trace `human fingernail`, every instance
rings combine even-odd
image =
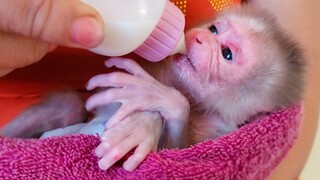
[[[52,45],[49,45],[48,50],[48,52],[51,52],[55,50],[58,46],[54,44],[50,44]]]
[[[102,41],[103,35],[103,29],[97,20],[96,20],[92,17],[83,17],[83,18],[76,20],[73,25],[71,29],[71,41],[86,47],[91,48],[96,46]]]

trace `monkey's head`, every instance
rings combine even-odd
[[[201,107],[201,110],[209,112],[218,111],[225,119],[233,121],[237,119],[243,121],[256,113],[270,111],[291,105],[301,100],[303,85],[303,74],[305,61],[296,43],[281,30],[272,16],[265,12],[251,7],[235,7],[227,10],[218,16],[214,21],[197,28],[192,29],[186,33],[187,55],[175,55],[171,62],[171,66],[177,78],[178,83],[183,91],[197,107]]]

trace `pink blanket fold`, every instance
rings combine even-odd
[[[210,140],[198,144],[186,149],[180,150],[165,150],[155,153],[151,153],[143,163],[134,172],[126,172],[121,166],[121,162],[116,164],[109,171],[103,171],[98,168],[97,163],[98,158],[94,156],[93,152],[99,141],[98,137],[90,135],[77,135],[61,137],[57,137],[39,140],[35,139],[16,139],[0,138],[0,179],[153,179],[255,179],[266,179],[271,172],[285,156],[293,144],[298,134],[302,112],[300,104],[286,109],[275,112],[254,122],[245,126],[234,132],[214,140]]]

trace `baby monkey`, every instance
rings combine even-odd
[[[106,88],[90,97],[85,105],[88,110],[99,109],[102,114],[106,112],[100,110],[112,105],[114,113],[107,123],[104,131],[101,135],[101,143],[96,150],[96,155],[101,158],[99,164],[101,169],[107,169],[130,151],[135,148],[134,152],[123,165],[126,170],[134,170],[153,148],[181,148],[234,131],[240,126],[255,119],[260,113],[266,113],[295,104],[302,99],[305,60],[297,44],[279,28],[272,16],[262,10],[244,6],[230,8],[219,15],[213,21],[187,31],[186,38],[187,54],[176,54],[159,63],[144,63],[140,66],[137,62],[129,59],[113,58],[105,62],[107,67],[114,66],[127,72],[119,71],[98,75],[89,80],[87,89]],[[103,117],[99,112],[96,119]],[[97,121],[105,121],[106,117]]]

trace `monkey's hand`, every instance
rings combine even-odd
[[[107,124],[107,128],[112,126],[132,113],[138,111],[146,111],[159,112],[163,119],[164,119],[168,126],[169,133],[174,137],[182,136],[182,130],[189,117],[190,106],[188,100],[177,90],[171,87],[165,85],[159,82],[150,75],[133,60],[122,58],[112,58],[105,62],[105,64],[108,68],[114,66],[120,69],[126,70],[129,73],[119,72],[114,72],[106,74],[98,75],[90,79],[87,86],[87,90],[92,90],[98,87],[113,87],[109,89],[95,94],[87,100],[86,107],[89,110],[114,102],[120,102],[123,104],[116,113],[110,119]]]
[[[123,167],[128,171],[132,171],[143,161],[150,151],[156,150],[157,146],[160,136],[162,128],[162,118],[159,113],[155,112],[143,111],[145,112],[135,112],[105,131],[102,136],[100,145],[96,148],[95,152],[97,156],[101,158],[99,161],[99,166],[102,170],[106,170],[128,153],[130,151],[136,147],[133,154],[124,162]]]

